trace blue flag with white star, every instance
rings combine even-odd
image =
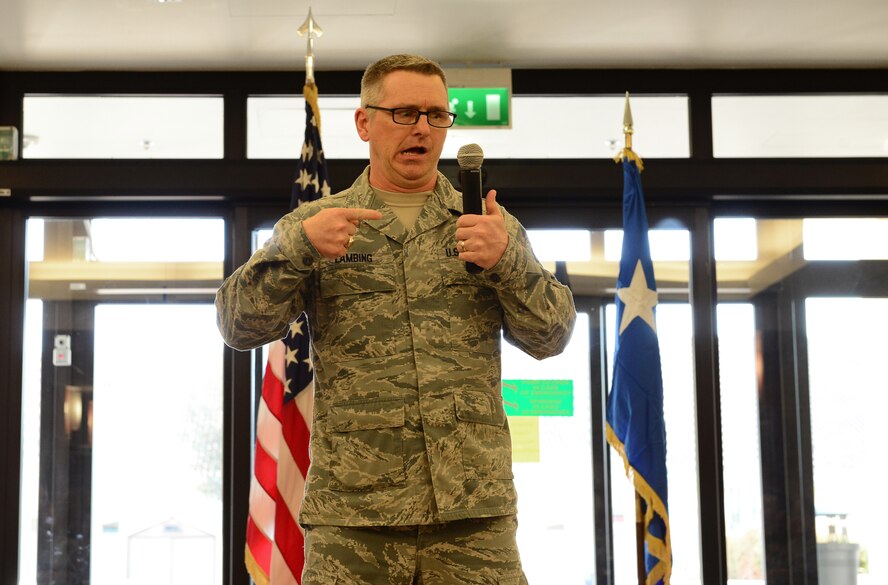
[[[626,156],[622,162],[624,174],[623,210],[624,233],[616,296],[618,330],[615,347],[612,385],[607,401],[607,440],[622,457],[627,475],[633,483],[640,505],[644,531],[644,560],[647,585],[669,584],[672,565],[667,499],[666,443],[661,365],[655,318],[657,294],[648,236],[648,226],[639,171],[635,161]]]

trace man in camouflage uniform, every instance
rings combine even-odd
[[[369,66],[362,81],[361,106],[355,113],[357,132],[370,146],[370,165],[351,187],[341,193],[302,205],[278,221],[270,241],[224,282],[217,295],[219,327],[227,344],[238,349],[250,349],[283,337],[290,323],[305,310],[311,329],[315,379],[310,468],[299,521],[307,528],[304,585],[353,584],[526,584],[516,547],[516,495],[512,479],[510,434],[501,396],[501,335],[539,360],[563,351],[576,318],[571,293],[536,261],[520,223],[496,204],[494,190],[487,195],[484,215],[461,215],[461,196],[436,168],[451,121],[444,73],[437,64],[417,56],[395,55]],[[484,268],[478,275],[466,272],[466,261]]]

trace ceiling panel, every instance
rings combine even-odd
[[[838,2],[799,0],[729,2],[722,0],[638,0],[628,5],[600,0],[453,0],[446,2],[426,0],[314,0],[310,6],[325,35],[315,43],[317,69],[360,69],[377,57],[396,52],[413,52],[427,55],[447,65],[478,64],[523,67],[674,67],[888,67],[888,3],[881,0],[849,0]],[[0,0],[0,70],[289,70],[302,68],[306,42],[296,32],[308,14],[308,0],[94,0]]]

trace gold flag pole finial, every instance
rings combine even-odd
[[[632,150],[633,122],[629,98],[629,92],[627,91],[625,95],[626,96],[625,103],[623,125],[623,129],[625,141],[625,148]]]
[[[319,37],[323,35],[323,30],[314,18],[312,14],[311,8],[309,8],[309,12],[305,21],[297,31],[300,36],[307,36],[307,46],[305,59],[306,67],[306,84],[314,85],[314,38]]]
[[[643,161],[632,149],[632,136],[634,132],[633,120],[631,110],[628,90],[625,95],[625,102],[623,123],[624,143],[625,141],[624,149],[617,154],[614,161],[620,162],[626,159],[635,161],[638,168],[639,172],[643,170]]]

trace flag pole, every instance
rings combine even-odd
[[[629,92],[626,90],[625,99],[624,116],[623,125],[625,148],[628,150],[632,150],[632,134],[634,133],[632,116],[629,99]]]
[[[627,91],[625,95],[625,101],[623,127],[625,146],[614,158],[615,162],[619,163],[625,160],[634,160],[639,171],[643,171],[643,161],[632,149],[633,122],[629,99],[629,92]]]
[[[637,569],[637,575],[638,585],[646,585],[646,572],[644,548],[644,514],[642,511],[642,498],[636,489],[635,493],[636,515],[636,547]]]
[[[637,521],[636,532],[636,547],[639,584],[670,584],[672,558],[667,503],[668,488],[666,474],[662,376],[654,312],[657,296],[648,236],[648,228],[639,173],[642,169],[642,160],[632,149],[633,124],[627,91],[624,118],[625,147],[615,156],[615,162],[622,163],[624,179],[623,201],[624,237],[620,269],[617,284],[617,317],[621,321],[615,349],[613,384],[607,400],[607,440],[622,457],[627,475],[635,488]],[[629,327],[639,317],[645,322]]]
[[[323,35],[323,30],[314,18],[312,14],[311,7],[309,11],[307,18],[297,31],[300,36],[307,36],[307,44],[305,60],[306,72],[306,85],[315,85],[314,74],[314,39]]]
[[[635,490],[636,528],[636,545],[637,577],[638,585],[645,585],[647,572],[645,564],[645,546],[643,502],[639,490]],[[619,163],[625,159],[635,160],[640,172],[642,169],[642,162],[632,149],[632,136],[634,132],[634,128],[629,99],[629,91],[625,95],[625,101],[623,125],[624,139],[624,148],[616,158]]]
[[[255,458],[251,481],[245,550],[246,570],[256,585],[299,585],[304,564],[304,534],[297,521],[309,463],[310,422],[313,409],[313,378],[310,365],[310,344],[308,327],[303,313],[291,326],[285,338],[271,345],[262,384],[261,403],[256,421]],[[296,177],[291,186],[290,208],[294,209],[302,202],[317,199],[330,191],[320,138],[320,127],[314,71],[313,39],[323,33],[309,10],[309,16],[298,30],[299,36],[307,36],[306,75],[303,91],[306,102],[306,131],[301,153],[297,160]]]

